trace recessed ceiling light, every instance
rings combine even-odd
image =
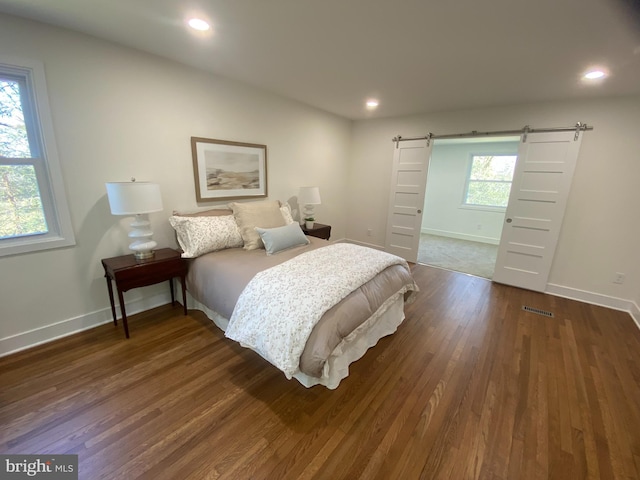
[[[193,18],[188,21],[188,25],[195,30],[202,31],[206,31],[210,29],[211,28],[208,22],[199,18]]]
[[[375,99],[370,99],[366,101],[366,107],[369,109],[374,109],[378,107],[379,103],[379,101]]]
[[[584,78],[588,80],[593,80],[605,78],[606,74],[604,71],[600,70],[590,70],[583,75]]]

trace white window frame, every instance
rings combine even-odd
[[[517,156],[512,153],[470,153],[469,156],[467,172],[461,207],[466,209],[502,212],[506,211],[507,206],[489,205],[485,205],[469,203],[467,202],[469,186],[471,181],[471,176],[473,165],[473,158],[476,156]],[[510,181],[487,181],[485,182],[504,183],[513,183],[513,179]],[[472,181],[478,181],[477,179]]]
[[[64,186],[63,178],[58,155],[48,97],[43,63],[32,59],[0,56],[0,73],[23,78],[28,94],[23,96],[23,107],[33,158],[15,159],[6,159],[0,156],[0,164],[8,165],[23,164],[34,165],[43,208],[49,232],[42,234],[36,234],[0,239],[0,256],[20,254],[75,245],[75,239]],[[30,114],[25,114],[28,108]]]

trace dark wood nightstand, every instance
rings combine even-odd
[[[305,235],[313,236],[322,239],[329,240],[331,231],[331,226],[322,224],[315,222],[312,229],[307,229],[304,223],[301,227]]]
[[[169,280],[170,285],[172,305],[175,304],[173,281],[173,277],[180,277],[182,289],[182,297],[184,314],[187,315],[185,278],[187,271],[187,261],[181,257],[181,252],[169,248],[157,249],[153,258],[139,262],[133,254],[103,259],[102,262],[105,272],[114,323],[117,326],[117,321],[112,284],[115,280],[126,338],[129,338],[129,333],[123,293],[128,290],[158,283]]]

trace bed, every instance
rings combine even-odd
[[[305,237],[298,224],[292,220],[289,205],[265,201],[229,205],[230,209],[214,209],[194,215],[175,214],[170,220],[189,264],[186,284],[191,306],[204,312],[228,337],[253,350],[282,371],[289,378],[294,378],[307,387],[321,385],[334,390],[349,373],[349,364],[357,360],[381,338],[394,333],[404,319],[404,304],[411,301],[418,288],[405,261],[398,257],[369,248],[347,243],[333,243],[313,237]]]

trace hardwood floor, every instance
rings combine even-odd
[[[351,374],[334,392],[321,387],[306,389],[290,380],[255,354],[230,341],[200,312],[193,311],[185,318],[180,307],[165,306],[130,317],[131,340],[125,340],[121,328],[106,325],[0,359],[0,453],[78,453],[81,479],[325,478],[330,479],[579,479],[640,478],[640,333],[628,314],[495,284],[483,279],[418,265],[413,270],[421,291],[416,301],[406,308],[407,318],[395,335],[385,338],[351,367]],[[554,319],[521,310],[523,305],[554,312]]]

